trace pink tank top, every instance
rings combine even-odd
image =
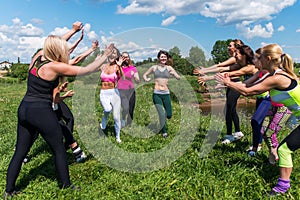
[[[131,73],[133,71],[134,74],[135,72],[136,74],[137,70],[135,66],[127,66],[129,67],[124,67],[122,68],[123,70],[124,75],[125,79],[119,79],[118,84],[118,89],[128,90],[129,89],[133,89],[135,87],[133,81],[134,78]]]
[[[102,82],[110,82],[115,83],[117,82],[119,78],[115,71],[111,74],[107,74],[102,71],[100,77]]]

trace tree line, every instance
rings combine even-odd
[[[187,57],[183,57],[179,48],[176,46],[168,50],[173,59],[174,69],[184,75],[192,75],[192,72],[195,67],[203,66],[204,67],[210,66],[216,63],[222,62],[229,58],[229,53],[228,55],[227,47],[232,40],[228,39],[229,40],[217,40],[215,43],[211,52],[211,58],[206,58],[205,54],[203,50],[197,46],[191,47],[189,51],[189,55]],[[12,65],[7,75],[16,78],[20,80],[26,80],[28,73],[28,64],[17,63]],[[93,52],[93,53],[77,64],[79,66],[84,66],[93,61],[100,52],[99,48]],[[149,58],[139,62],[133,62],[138,67],[148,67],[154,63],[158,63],[157,58]],[[300,67],[300,63],[294,63],[295,71],[297,75]],[[68,79],[71,83],[71,81],[75,80],[75,77],[69,77]]]

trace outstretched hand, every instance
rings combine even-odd
[[[198,83],[203,86],[204,86],[207,81],[210,80],[209,76],[205,75],[203,76],[199,76],[198,79]]]
[[[122,64],[124,61],[125,60],[123,56],[121,56],[116,60],[116,64],[119,66],[122,66]]]
[[[64,82],[64,84],[63,82],[59,88],[59,92],[65,92],[69,90],[67,90],[68,82]]]
[[[75,32],[76,32],[80,31],[83,27],[83,26],[82,22],[77,21],[73,23],[72,28]]]
[[[202,69],[202,67],[197,67],[199,68],[195,68],[193,71],[193,74],[198,75],[205,75],[205,74]]]
[[[73,90],[69,90],[62,96],[60,97],[64,98],[71,97],[74,95],[74,91]]]
[[[228,73],[222,73],[224,74],[220,73],[218,73],[214,76],[217,81],[224,84],[225,85],[231,81],[229,75],[228,77]]]
[[[113,43],[112,43],[108,45],[105,50],[103,54],[104,55],[108,56],[107,57],[111,55],[113,52],[114,48],[115,48]]]
[[[94,49],[98,48],[99,44],[98,40],[96,40],[92,42],[92,49],[96,50]]]

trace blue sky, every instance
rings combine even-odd
[[[122,51],[129,51],[135,61],[155,56],[159,49],[169,49],[175,46],[179,47],[183,56],[187,56],[188,50],[193,46],[198,46],[204,50],[208,57],[213,46],[217,40],[224,40],[237,38],[241,39],[254,50],[267,43],[278,43],[286,53],[290,54],[296,62],[300,62],[300,31],[299,14],[300,2],[295,0],[272,0],[266,1],[256,0],[252,1],[246,0],[171,0],[167,1],[151,0],[61,0],[0,0],[1,9],[0,26],[0,62],[7,60],[16,63],[18,56],[22,62],[29,62],[31,57],[36,50],[41,47],[46,36],[50,34],[61,35],[70,29],[74,21],[82,21],[85,26],[85,37],[72,56],[80,53],[89,48],[91,41],[97,39],[101,42],[100,49],[112,41]],[[70,41],[71,43],[80,36],[76,34]]]

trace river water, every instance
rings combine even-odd
[[[225,99],[220,99],[216,100],[211,100],[209,103],[207,102],[203,104],[200,104],[199,107],[202,112],[202,114],[207,115],[211,113],[215,113],[213,114],[219,113],[223,113],[224,111],[225,103]],[[243,113],[247,115],[252,115],[255,111],[255,99],[239,99],[237,107],[237,111]]]

